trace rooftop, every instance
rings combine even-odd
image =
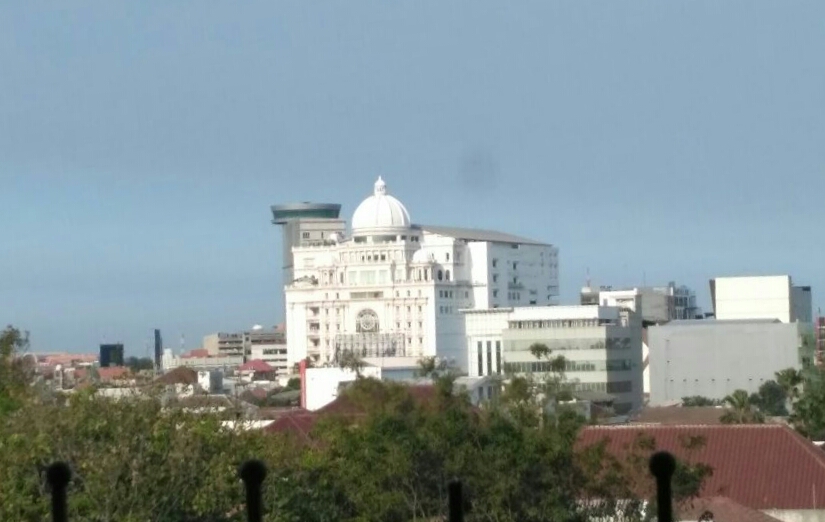
[[[655,440],[656,449],[669,451],[678,458],[707,464],[713,468],[713,475],[706,480],[701,497],[725,496],[733,501],[753,509],[775,509],[794,510],[821,509],[825,498],[825,452],[786,426],[773,424],[751,425],[683,425],[653,426],[628,425],[618,426],[593,426],[584,428],[579,436],[579,447],[595,445],[605,440],[610,452],[620,458],[639,434],[651,435]],[[689,451],[682,446],[686,437],[698,437],[704,438],[705,446]]]
[[[460,239],[467,241],[480,241],[504,243],[551,246],[550,244],[510,234],[494,231],[479,229],[464,228],[447,226],[414,225],[414,227],[429,233]]]
[[[645,407],[631,422],[642,424],[677,425],[718,425],[722,424],[720,419],[727,410],[721,407],[692,407],[671,406],[667,407]]]

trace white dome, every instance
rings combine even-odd
[[[354,212],[351,223],[354,236],[393,234],[409,229],[411,224],[409,213],[403,204],[394,197],[387,194],[385,182],[379,177],[374,186],[374,194],[363,201]]]
[[[427,253],[424,249],[418,249],[413,255],[412,259],[412,263],[416,264],[421,263],[428,263],[432,261],[432,256]]]

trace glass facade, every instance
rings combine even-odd
[[[632,361],[629,359],[616,359],[618,360],[565,361],[565,372],[606,372],[627,371],[632,369]],[[539,373],[552,371],[551,365],[551,361],[529,361],[527,362],[510,362],[505,364],[505,371],[515,373]]]
[[[506,352],[529,352],[529,347],[535,343],[540,343],[545,345],[554,353],[562,351],[603,350],[611,351],[630,350],[631,346],[631,341],[629,337],[601,338],[555,339],[548,339],[539,337],[531,338],[513,338],[505,335],[504,344],[504,348]]]

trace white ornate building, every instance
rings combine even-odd
[[[288,358],[290,366],[309,356],[320,364],[334,364],[342,350],[353,350],[362,357],[408,357],[439,356],[466,370],[468,366],[464,319],[459,310],[553,304],[558,292],[558,249],[551,245],[497,232],[449,227],[414,225],[404,205],[388,193],[385,182],[379,177],[374,186],[374,192],[359,205],[353,214],[349,237],[333,234],[324,245],[293,247],[295,280],[285,282]]]

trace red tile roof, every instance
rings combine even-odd
[[[641,432],[655,439],[657,449],[671,452],[678,458],[704,463],[713,468],[713,474],[705,480],[701,496],[708,497],[723,495],[740,504],[755,509],[786,509],[790,510],[821,509],[825,506],[825,452],[786,426],[764,424],[760,425],[650,426],[630,425],[609,427],[597,426],[584,428],[578,437],[580,447],[593,445],[607,439],[608,449],[619,457]],[[704,447],[687,452],[682,446],[681,439],[686,436],[702,436],[705,441]]]
[[[210,353],[207,349],[200,348],[198,349],[194,349],[180,356],[183,358],[202,358],[209,357]]]
[[[646,407],[631,421],[635,423],[650,424],[677,425],[717,425],[722,424],[721,417],[728,411],[724,408],[708,407],[690,407],[672,406],[670,407]]]
[[[757,510],[743,506],[726,497],[711,497],[693,500],[689,505],[679,509],[677,520],[698,520],[704,514],[709,513],[713,515],[712,521],[717,522],[779,522],[777,519]]]
[[[265,428],[265,431],[275,433],[290,433],[298,435],[307,440],[311,431],[321,418],[335,416],[350,418],[357,418],[365,415],[364,409],[353,400],[349,394],[344,393],[333,401],[316,411],[312,412],[305,410],[295,410],[283,416]],[[434,397],[435,387],[431,385],[415,385],[407,388],[413,400],[424,403]]]
[[[167,385],[173,385],[177,384],[190,385],[198,383],[198,373],[194,370],[188,367],[180,366],[164,374],[156,379],[155,383]]]
[[[248,362],[244,364],[239,367],[239,371],[245,372],[248,371],[252,371],[258,373],[268,373],[274,371],[274,368],[264,361],[259,359],[255,359]]]
[[[109,381],[114,380],[121,379],[128,376],[131,372],[129,368],[120,366],[122,367],[106,367],[98,368],[97,371],[99,377],[101,381]]]

